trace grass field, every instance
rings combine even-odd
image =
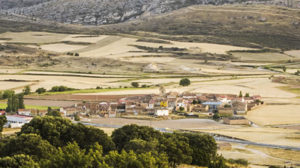
[[[25,105],[25,108],[28,109],[32,109],[43,110],[47,110],[48,108],[48,106],[44,106],[32,105]],[[2,103],[0,103],[0,109],[6,109],[7,105],[8,104]],[[53,109],[57,109],[60,107],[52,106],[50,107]]]

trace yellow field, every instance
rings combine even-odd
[[[40,32],[8,32],[6,33],[0,34],[0,38],[8,38],[12,39],[7,41],[5,40],[4,40],[5,42],[24,43],[52,43],[57,42],[67,37],[69,35],[63,34],[54,33]]]
[[[286,129],[276,128],[268,128],[264,127],[258,128],[250,127],[246,127],[244,128],[235,128],[229,129],[209,130],[202,130],[205,132],[209,132],[224,135],[238,138],[254,142],[270,144],[279,145],[283,145],[299,147],[300,139],[299,131],[297,130]]]
[[[61,43],[57,43],[55,44],[51,44],[43,45],[42,44],[41,49],[49,51],[58,52],[67,52],[81,49],[87,47],[83,45],[72,45]]]
[[[235,158],[235,159],[239,158],[248,160],[252,165],[249,166],[252,168],[266,168],[269,167],[264,165],[285,165],[286,163],[287,162],[295,164],[299,164],[299,156],[300,152],[298,151],[276,149],[261,147],[249,145],[234,144],[234,143],[230,145],[232,145],[232,149],[230,150],[219,150],[218,153],[223,155],[226,159]]]
[[[261,107],[252,111],[248,112],[247,117],[250,120],[257,124],[262,125],[271,125],[290,124],[299,124],[300,122],[300,104],[298,105],[269,105]]]
[[[50,89],[54,86],[60,86],[62,85],[78,89],[84,89],[95,88],[98,86],[105,87],[119,87],[120,85],[124,86],[125,85],[130,85],[130,83],[116,83],[113,81],[124,80],[124,78],[103,78],[83,77],[61,76],[53,76],[33,75],[0,75],[0,80],[7,80],[11,79],[18,80],[25,80],[30,82],[0,82],[4,84],[0,87],[1,90],[17,88],[16,91],[19,92],[23,89],[23,87],[27,85],[31,85],[32,92],[33,91],[34,91],[38,88],[43,87],[46,89]]]
[[[238,60],[243,61],[250,61],[259,62],[280,61],[291,60],[295,58],[289,56],[285,54],[277,53],[253,53],[235,52],[237,53],[233,53],[233,56],[237,58]]]
[[[29,44],[35,44],[40,45],[43,50],[59,52],[65,52],[74,51],[79,52],[81,56],[88,57],[100,57],[113,58],[117,59],[120,58],[136,56],[155,55],[165,55],[163,54],[153,53],[149,53],[145,51],[138,49],[132,45],[144,46],[157,48],[160,46],[167,48],[175,47],[188,49],[189,52],[194,53],[201,53],[224,54],[231,50],[251,50],[251,48],[240,47],[227,45],[204,43],[181,42],[173,41],[169,44],[156,43],[146,42],[137,42],[138,38],[106,35],[98,36],[76,35],[71,35],[54,33],[38,32],[24,32],[18,33],[8,32],[6,33],[0,34],[0,38],[7,38],[10,40],[2,40],[1,43],[6,42],[20,43]],[[88,46],[77,45],[71,44],[64,44],[61,42],[75,42],[92,43]]]

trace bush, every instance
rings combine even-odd
[[[75,90],[74,88],[70,88],[65,86],[55,86],[51,88],[50,92],[61,92]]]
[[[46,89],[44,88],[39,88],[35,91],[39,94],[41,94],[46,92]]]
[[[213,120],[218,121],[219,121],[221,117],[220,117],[219,113],[215,113],[213,116]]]
[[[30,86],[26,86],[23,91],[24,95],[29,95],[31,91]]]
[[[138,88],[139,87],[139,83],[137,82],[132,82],[131,84],[134,88]]]
[[[184,86],[189,86],[191,83],[189,79],[187,78],[183,78],[185,79],[181,79],[179,83],[179,85]]]
[[[248,166],[248,164],[249,164],[247,160],[243,159],[229,159],[228,162],[232,164],[237,164],[241,165]]]

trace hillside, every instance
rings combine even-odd
[[[209,4],[218,5],[234,3],[249,2],[247,1],[256,2],[252,0],[33,0],[17,1],[15,0],[7,2],[6,0],[0,0],[0,5],[2,9],[10,9],[2,12],[9,14],[10,13],[27,16],[36,19],[44,19],[64,23],[68,23],[90,25],[99,25],[117,23],[153,15],[165,13],[193,5],[205,5]]]
[[[112,29],[123,32],[131,32],[138,35],[156,37],[175,40],[185,41],[217,43],[251,47],[265,47],[278,48],[286,50],[291,49],[300,49],[300,10],[280,7],[261,5],[235,5],[213,6],[199,6],[201,5],[184,8],[167,14],[149,18],[111,26],[109,27]],[[136,31],[150,32],[154,33],[142,33]]]
[[[195,5],[188,7],[179,9],[168,13],[141,18],[122,23],[97,26],[85,26],[66,24],[59,24],[56,22],[49,22],[45,20],[37,20],[19,16],[4,16],[0,17],[1,26],[0,32],[11,31],[45,31],[65,33],[103,34],[116,34],[120,33],[131,34],[137,36],[146,36],[170,40],[190,42],[204,42],[222,44],[228,44],[238,46],[264,48],[262,47],[278,48],[283,50],[300,49],[300,10],[282,7],[259,5],[227,5],[219,6]]]

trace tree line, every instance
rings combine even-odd
[[[0,140],[0,167],[8,168],[11,167],[40,167],[59,168],[63,167],[68,168],[159,168],[176,167],[181,164],[188,164],[201,166],[205,166],[211,168],[227,168],[226,161],[223,157],[217,154],[217,146],[215,140],[211,136],[204,134],[178,133],[162,133],[150,127],[133,125],[127,125],[113,131],[112,135],[108,136],[103,130],[93,127],[86,126],[80,123],[76,124],[67,119],[60,117],[47,116],[43,117],[36,117],[22,127],[20,132],[13,136],[5,137]]]

